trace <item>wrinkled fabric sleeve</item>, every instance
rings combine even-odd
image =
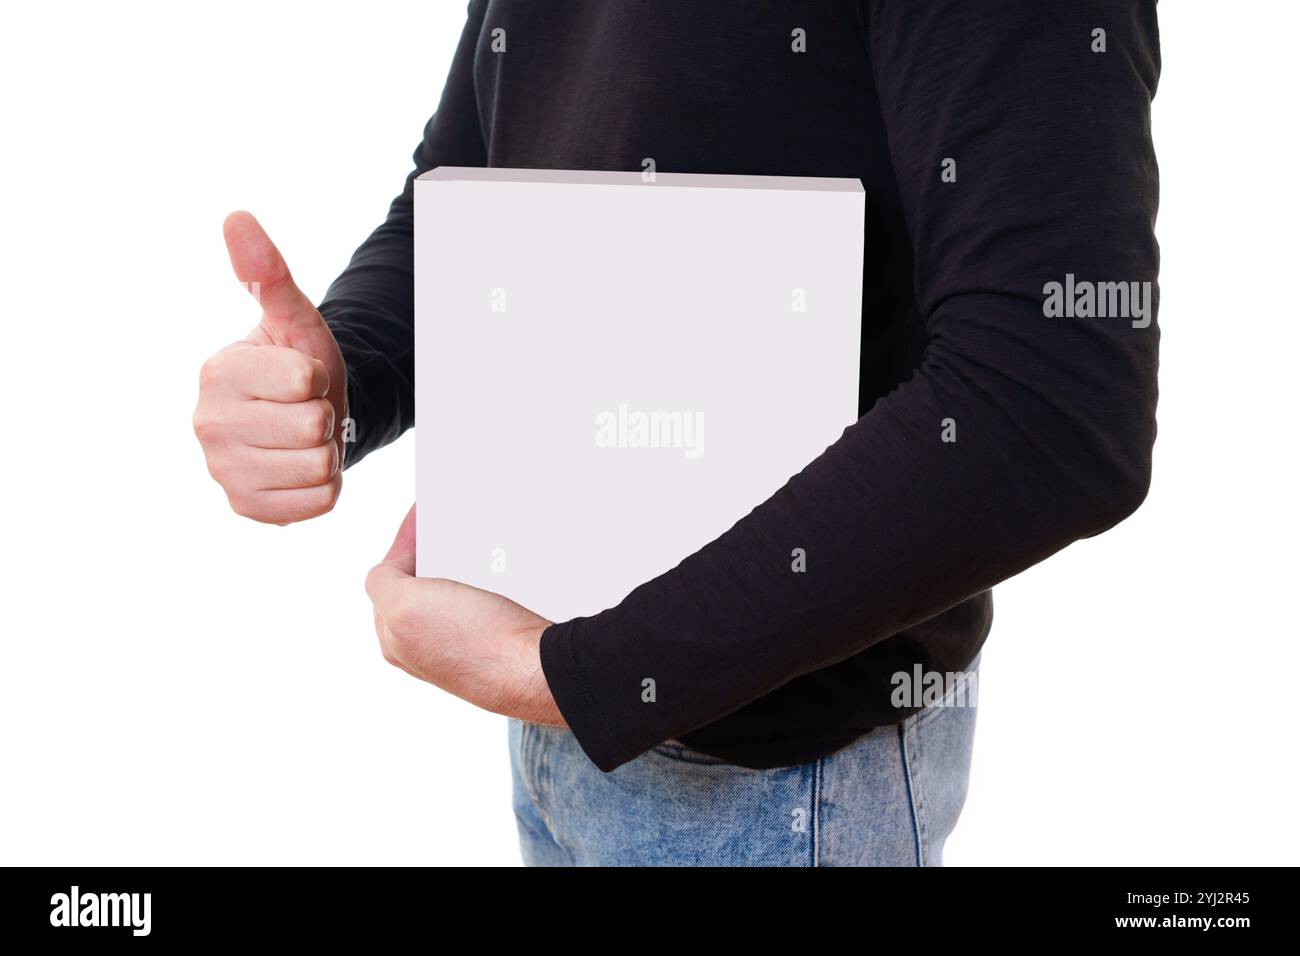
[[[1149,283],[1154,297],[1159,255],[1154,233],[1158,186],[1149,111],[1160,70],[1155,3],[1132,0],[1059,4],[1030,0],[889,0],[859,5],[914,257],[914,295],[926,329],[927,350],[911,378],[877,403],[821,455],[720,537],[601,613],[554,624],[541,637],[542,669],[563,716],[592,762],[607,772],[659,743],[701,727],[803,674],[845,659],[1018,573],[1078,539],[1100,533],[1129,515],[1147,495],[1155,431],[1158,329],[1121,318],[1048,318],[1044,310],[1045,284],[1055,281]],[[943,181],[943,160],[956,160],[956,182]],[[791,569],[796,547],[806,553],[806,571]],[[1093,52],[1097,28],[1105,30],[1105,52]],[[957,441],[942,440],[949,420]],[[654,680],[653,702],[642,692]]]

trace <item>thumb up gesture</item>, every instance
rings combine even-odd
[[[226,218],[223,230],[233,270],[263,307],[261,321],[251,333],[208,358],[200,370],[200,392],[193,423],[212,477],[222,486],[234,511],[253,520],[282,525],[330,512],[342,487],[342,427],[346,414],[346,370],[339,347],[320,313],[295,283],[282,256],[252,214],[237,211]]]

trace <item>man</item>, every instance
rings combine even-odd
[[[294,285],[280,255],[247,213],[228,218],[225,233],[238,278],[258,284],[265,317],[258,329],[205,364],[196,423],[212,471],[241,515],[282,524],[329,511],[339,493],[345,416],[358,426],[349,466],[412,426],[412,178],[437,165],[639,170],[651,158],[659,171],[857,177],[867,192],[860,417],[831,447],[719,538],[597,616],[552,624],[503,597],[453,582],[415,579],[411,518],[367,583],[385,656],[400,668],[509,718],[516,812],[526,862],[541,864],[936,864],[964,800],[975,718],[968,695],[991,618],[989,588],[1074,541],[1116,525],[1146,497],[1154,442],[1158,337],[1155,313],[1157,173],[1148,121],[1160,65],[1154,3],[1119,0],[1057,5],[1030,0],[695,3],[474,0],[436,115],[429,121],[404,190],[316,309]],[[792,548],[808,556],[803,573],[791,573]],[[652,703],[641,692],[647,675],[657,683]]]

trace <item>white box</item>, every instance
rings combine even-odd
[[[415,183],[415,250],[418,575],[453,579],[502,593],[554,621],[599,612],[718,536],[821,453],[857,416],[865,198],[858,180],[658,173],[650,183],[639,173],[440,167]]]

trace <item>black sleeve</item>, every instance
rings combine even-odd
[[[861,16],[914,255],[914,292],[928,340],[921,367],[775,494],[714,541],[601,614],[552,625],[541,638],[542,667],[561,711],[589,757],[606,772],[655,745],[705,725],[802,674],[838,662],[1025,569],[1081,537],[1100,533],[1129,515],[1146,496],[1156,424],[1158,329],[1140,319],[1046,316],[1044,291],[1053,282],[1156,283],[1159,254],[1154,235],[1158,182],[1148,117],[1160,67],[1154,1],[1044,3],[1039,0],[863,0]],[[806,550],[806,572],[792,573],[794,548]],[[656,680],[656,701],[642,702],[644,678]],[[957,182],[944,182],[942,162],[956,159]],[[1094,52],[1094,29],[1105,30],[1105,52]],[[955,427],[956,442],[943,441],[946,419]]]
[[[394,440],[414,424],[414,391],[413,188],[416,177],[438,165],[485,166],[486,152],[475,100],[473,69],[475,50],[480,36],[486,0],[473,0],[437,111],[425,126],[423,138],[413,156],[415,167],[408,176],[401,194],[393,200],[386,219],[355,252],[346,268],[331,285],[318,308],[337,339],[348,371],[348,413],[355,422],[356,441],[346,447],[346,465],[351,466],[370,452]]]

